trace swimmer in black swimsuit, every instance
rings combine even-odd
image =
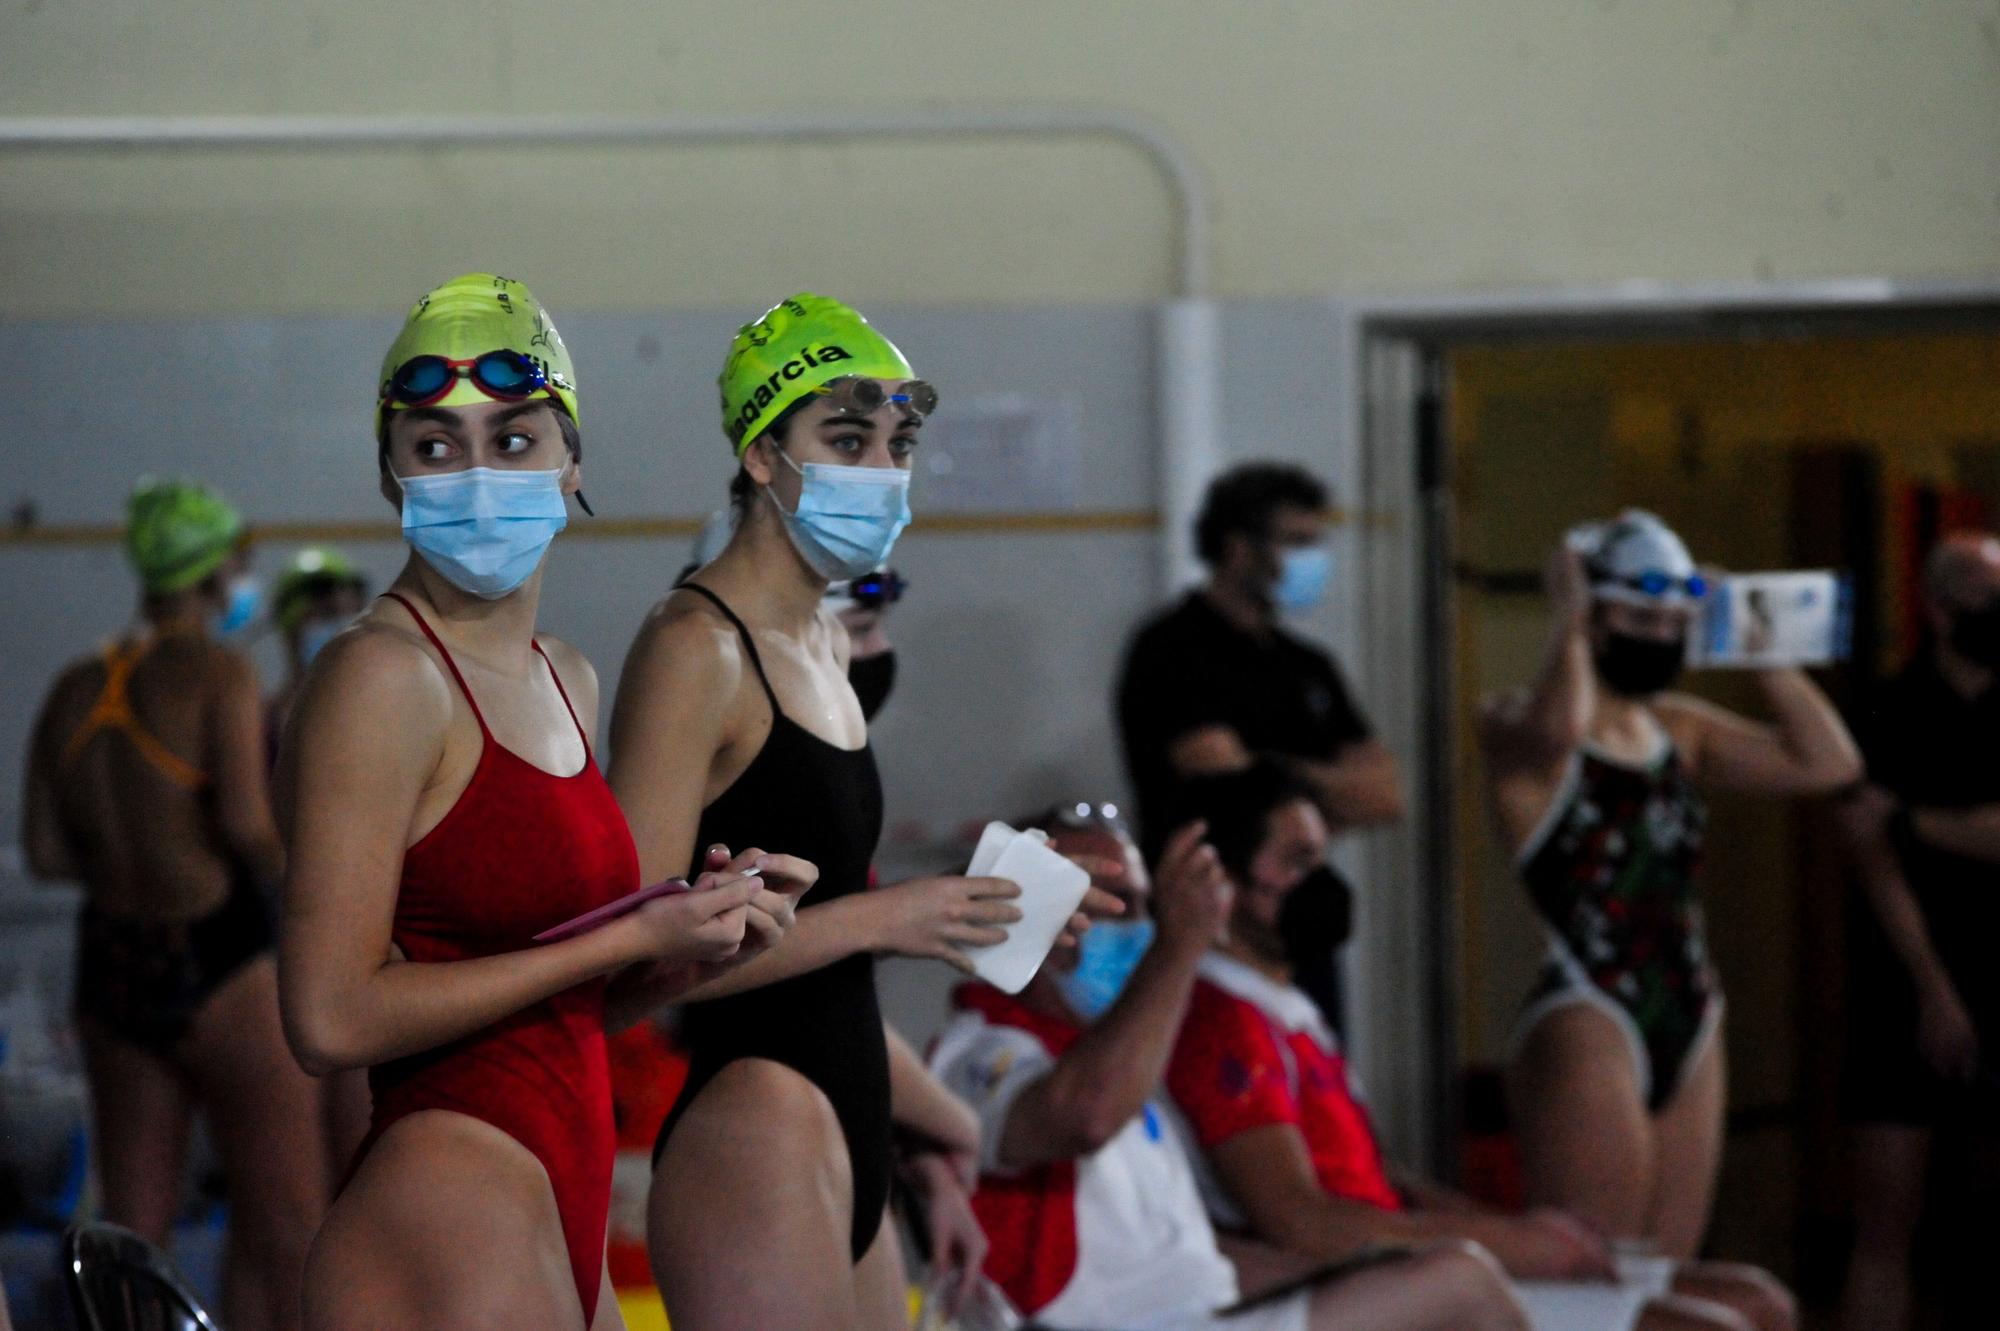
[[[126,545],[142,587],[140,628],[65,670],[50,690],[32,739],[23,834],[26,857],[37,877],[81,880],[87,894],[79,929],[76,1006],[91,1088],[105,1216],[163,1245],[178,1209],[190,1120],[197,1102],[203,1109],[228,1179],[231,1218],[221,1320],[246,1331],[297,1327],[300,1283],[308,1243],[326,1205],[331,1165],[315,1125],[319,1092],[287,1051],[280,1028],[271,921],[263,889],[282,873],[283,854],[268,801],[262,703],[253,669],[216,631],[249,618],[240,517],[226,503],[196,484],[143,483],[132,496]]]
[[[1680,669],[1693,606],[1706,589],[1683,543],[1658,518],[1633,510],[1608,523],[1579,530],[1551,561],[1549,579],[1554,625],[1541,671],[1530,689],[1492,702],[1484,718],[1482,741],[1498,824],[1549,933],[1549,964],[1522,1026],[1510,1087],[1530,1202],[1565,1209],[1612,1237],[1651,1240],[1664,1255],[1686,1260],[1697,1254],[1707,1223],[1722,1141],[1722,1007],[1707,958],[1693,873],[1702,842],[1703,806],[1696,790],[1799,797],[1838,789],[1860,775],[1856,748],[1822,692],[1797,668],[1757,672],[1775,724],[1758,724],[1668,688]]]
[[[740,517],[727,548],[651,614],[628,658],[614,712],[611,781],[633,827],[647,881],[688,871],[706,846],[765,847],[816,863],[821,877],[780,946],[696,993],[681,1014],[693,1061],[688,1085],[660,1137],[648,1239],[667,1310],[678,1331],[905,1327],[905,1281],[895,1241],[882,1222],[890,1182],[892,1137],[900,1133],[966,1158],[977,1148],[977,1121],[884,1026],[874,991],[873,953],[892,952],[965,964],[959,948],[1001,939],[1000,926],[1019,918],[1011,882],[937,877],[866,891],[882,817],[882,793],[860,703],[848,679],[849,636],[822,602],[830,583],[876,570],[907,521],[910,454],[936,397],[895,348],[851,309],[825,298],[801,293],[739,332],[721,377],[725,426],[741,465],[731,491]]]

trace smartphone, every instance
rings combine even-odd
[[[632,912],[651,900],[691,890],[691,883],[677,877],[634,892],[534,935],[533,941],[542,943],[566,940],[590,931]]]
[[[1345,1258],[1322,1265],[1241,1299],[1237,1303],[1216,1312],[1218,1317],[1225,1318],[1274,1304],[1294,1295],[1372,1268],[1405,1260],[1413,1254],[1410,1248],[1392,1246],[1365,1248]]]

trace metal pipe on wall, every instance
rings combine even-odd
[[[696,144],[1001,137],[1107,137],[1137,148],[1158,170],[1177,206],[1173,294],[1160,310],[1156,397],[1161,440],[1159,491],[1164,536],[1160,564],[1164,592],[1184,584],[1193,569],[1184,545],[1203,487],[1216,464],[1220,442],[1220,351],[1216,308],[1208,298],[1211,212],[1207,190],[1195,162],[1175,138],[1145,118],[1110,110],[1023,107],[984,109],[940,109],[911,113],[821,112],[631,118],[142,116],[0,118],[0,151],[184,151],[538,145]]]

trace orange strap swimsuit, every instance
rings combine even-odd
[[[129,691],[130,676],[152,647],[147,643],[110,643],[103,649],[102,660],[107,674],[96,703],[64,748],[63,766],[73,766],[94,738],[103,733],[123,734],[146,761],[170,781],[188,791],[197,791],[208,785],[208,774],[179,756],[145,728],[132,707]]]

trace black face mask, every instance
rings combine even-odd
[[[1290,957],[1296,966],[1324,965],[1333,952],[1350,940],[1353,924],[1352,891],[1346,881],[1329,867],[1322,866],[1308,874],[1283,902],[1278,927]]]
[[[1975,664],[1990,670],[2000,671],[2000,603],[1977,610],[1960,610],[1953,617],[1950,632],[1951,647]]]
[[[896,673],[896,658],[894,650],[850,661],[849,680],[859,700],[866,719],[872,721],[884,705],[893,687]]]
[[[1672,684],[1685,666],[1686,644],[1680,637],[1664,641],[1612,633],[1594,654],[1596,669],[1605,686],[1614,693],[1630,698],[1646,698],[1662,692]]]

